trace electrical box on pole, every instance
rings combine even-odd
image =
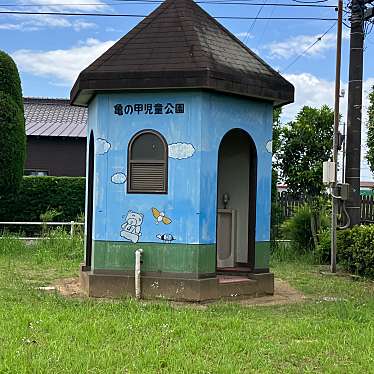
[[[336,182],[336,175],[335,171],[336,163],[331,161],[327,161],[323,162],[323,183],[329,185],[330,185]]]
[[[349,197],[349,184],[345,183],[338,183],[337,185],[338,195],[341,200],[346,201]]]

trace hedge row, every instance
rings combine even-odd
[[[348,270],[353,273],[370,277],[374,277],[374,225],[359,225],[353,227],[353,228],[338,232],[337,241],[337,253],[338,261]]]
[[[358,225],[351,228],[337,231],[337,262],[347,270],[355,274],[374,277],[374,225]],[[299,255],[306,253],[312,253],[318,262],[328,264],[330,263],[331,240],[328,217],[325,213],[321,212],[321,229],[318,235],[318,244],[315,248],[312,238],[310,223],[311,212],[309,206],[305,205],[297,209],[296,213],[282,224],[281,229],[281,233],[283,238],[291,240],[292,246],[292,250]]]
[[[85,186],[85,178],[81,177],[33,177],[23,177],[19,193],[17,197],[5,197],[0,200],[0,221],[22,221],[29,222],[40,221],[40,215],[44,213],[48,210],[54,209],[62,213],[55,220],[67,222],[76,219],[78,215],[84,212]]]

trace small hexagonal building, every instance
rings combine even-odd
[[[235,295],[248,296],[274,293],[273,275],[269,271],[272,149],[272,108],[293,102],[294,87],[207,13],[191,0],[167,0],[80,74],[71,92],[71,105],[88,106],[88,130],[85,260],[81,270],[81,285],[90,296],[117,296],[134,294],[134,274],[135,250],[142,248],[141,282],[143,297],[160,297],[169,299],[199,301]]]

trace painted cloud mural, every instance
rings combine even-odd
[[[112,183],[118,184],[122,184],[125,183],[127,178],[125,174],[120,172],[112,175],[111,178]]]
[[[266,144],[266,148],[269,153],[272,153],[272,142],[270,139]]]
[[[110,150],[111,144],[105,139],[101,138],[97,138],[95,148],[96,146],[96,154],[100,155],[104,154]]]
[[[177,143],[169,144],[168,148],[169,152],[169,157],[172,158],[177,159],[179,160],[188,158],[193,156],[195,149],[193,145],[189,143],[183,143],[179,142]]]

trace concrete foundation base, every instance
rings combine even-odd
[[[187,301],[196,302],[212,300],[222,298],[232,298],[255,297],[274,294],[274,276],[271,272],[262,274],[249,274],[248,277],[220,276],[202,279],[167,278],[144,274],[141,278],[142,297],[146,299],[153,299],[158,298],[179,301]],[[134,275],[129,274],[107,273],[98,273],[81,268],[80,277],[80,282],[82,290],[90,297],[107,297],[114,298],[130,296],[134,298],[135,294]]]

